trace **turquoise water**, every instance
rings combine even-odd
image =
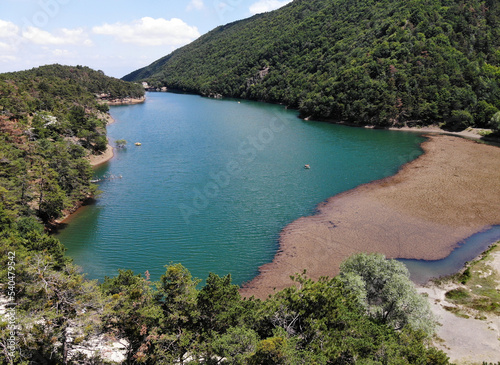
[[[112,107],[110,112],[117,122],[108,127],[109,140],[126,139],[128,143],[126,149],[115,151],[115,158],[95,171],[98,177],[117,177],[99,183],[102,193],[95,203],[82,208],[59,233],[58,237],[68,249],[68,253],[90,278],[100,279],[116,274],[119,268],[133,269],[137,273],[148,270],[155,281],[164,271],[164,264],[181,262],[194,276],[205,279],[210,271],[222,275],[231,273],[235,283],[241,284],[253,278],[261,265],[271,261],[277,249],[279,232],[289,223],[302,216],[312,214],[317,204],[331,196],[370,181],[393,175],[401,165],[419,156],[422,152],[418,144],[424,140],[418,134],[357,128],[300,120],[296,112],[277,105],[244,101],[208,99],[193,95],[169,93],[149,93],[147,102],[140,105]],[[136,147],[133,142],[141,142],[142,146]],[[310,164],[311,169],[304,169],[304,164]]]

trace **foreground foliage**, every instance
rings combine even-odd
[[[197,40],[144,68],[125,76],[125,80],[146,80],[151,84],[214,96],[219,95],[282,103],[300,110],[302,115],[357,123],[383,126],[413,122],[420,124],[446,123],[448,128],[463,129],[470,126],[488,127],[491,119],[500,109],[500,6],[497,0],[378,0],[349,1],[345,0],[296,0],[279,10],[218,27]]]
[[[87,357],[76,350],[104,332],[127,343],[126,363],[141,364],[173,363],[240,364],[345,364],[350,363],[411,364],[447,364],[446,354],[428,346],[432,332],[426,332],[409,321],[392,322],[374,313],[369,307],[360,304],[359,292],[346,283],[342,275],[336,278],[313,281],[300,274],[294,278],[296,285],[275,294],[265,301],[241,298],[236,285],[232,284],[230,275],[220,277],[211,273],[202,289],[198,289],[199,280],[192,278],[188,270],[180,264],[167,265],[165,273],[158,282],[151,282],[148,273],[137,275],[129,270],[120,270],[117,276],[105,279],[102,284],[86,280],[63,254],[64,249],[58,241],[43,234],[43,227],[35,222],[23,222],[2,208],[0,232],[2,267],[6,268],[7,252],[16,252],[16,289],[17,347],[13,359],[5,350],[9,333],[6,321],[0,323],[0,362],[22,364],[103,363],[97,351]],[[386,285],[392,286],[391,269],[385,270]],[[0,271],[1,282],[7,282],[7,269]],[[41,244],[34,246],[27,243],[36,240]],[[364,259],[370,261],[381,259],[377,256]],[[378,303],[382,305],[388,300],[382,299]],[[371,294],[378,291],[372,287]],[[403,310],[399,308],[399,319]],[[370,270],[370,264],[363,271]]]

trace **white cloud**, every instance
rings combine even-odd
[[[196,10],[201,10],[205,7],[204,6],[203,0],[191,0],[191,1],[188,5],[186,9],[187,11]]]
[[[12,22],[6,21],[0,19],[0,62],[12,62],[16,60],[15,54],[18,52],[19,46],[22,40],[19,34],[20,28]]]
[[[71,57],[76,56],[75,52],[71,52],[68,50],[58,49],[52,50],[52,55],[58,57]]]
[[[13,23],[8,21],[5,21],[0,19],[0,38],[9,38],[17,36],[19,31],[19,27]]]
[[[253,4],[249,7],[250,12],[253,14],[257,14],[271,11],[279,8],[291,2],[293,0],[259,0],[259,1]]]
[[[0,55],[0,63],[9,63],[13,62],[17,60],[15,56],[7,55]]]
[[[4,42],[0,41],[0,51],[4,53],[8,52],[9,53],[15,52],[16,49],[15,48],[13,44],[11,43]]]
[[[42,45],[74,45],[81,44],[89,46],[92,45],[92,41],[88,39],[83,29],[84,28],[70,29],[64,28],[57,30],[54,34],[36,27],[28,26],[22,33],[22,37],[35,44]]]
[[[177,46],[188,43],[201,36],[196,26],[190,26],[180,19],[174,18],[167,20],[162,18],[154,19],[150,17],[143,18],[126,24],[123,23],[105,24],[101,26],[97,26],[92,29],[94,33],[104,35],[109,35],[113,36],[121,42],[134,44],[142,46],[157,46],[162,45]]]

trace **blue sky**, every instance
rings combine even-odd
[[[0,73],[23,70],[47,64],[58,63],[68,65],[83,65],[104,71],[107,75],[119,77],[146,65],[199,37],[217,26],[248,17],[258,13],[274,10],[292,1],[289,0],[95,0],[0,0]]]

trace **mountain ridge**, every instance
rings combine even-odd
[[[303,117],[343,121],[356,124],[374,124],[380,126],[400,125],[414,122],[421,125],[444,124],[450,128],[459,129],[471,126],[487,127],[492,116],[500,110],[500,6],[494,1],[433,0],[389,1],[359,0],[355,1],[337,0],[296,0],[282,8],[218,27],[189,44],[143,68],[123,77],[127,81],[146,81],[156,86],[165,86],[207,96],[216,95],[281,103],[299,110]]]

